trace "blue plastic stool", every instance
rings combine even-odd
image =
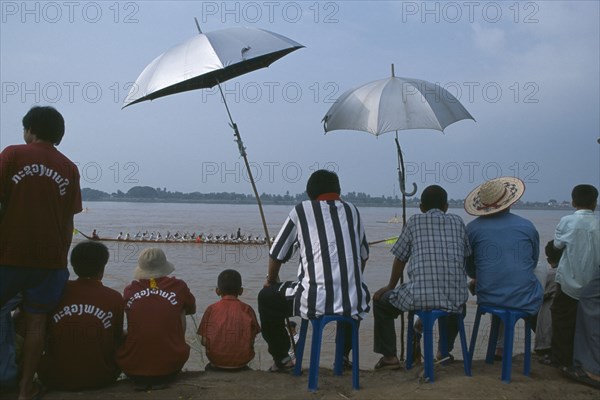
[[[352,318],[339,315],[325,315],[316,319],[311,319],[313,333],[310,360],[308,388],[309,392],[318,390],[318,384],[319,366],[322,336],[323,331],[327,323],[334,321],[337,322],[336,333],[336,346],[334,368],[334,375],[342,375],[344,367],[343,356],[344,358],[344,335],[343,324],[352,324],[352,385],[355,390],[359,390],[359,349],[358,332],[359,326],[358,321]],[[307,333],[308,323],[309,320],[303,319],[301,325],[298,341],[296,345],[296,362],[294,371],[294,375],[301,375],[302,369],[302,361]]]
[[[472,362],[479,325],[482,314],[488,313],[492,314],[492,323],[486,356],[486,363],[493,364],[499,330],[500,320],[504,323],[504,345],[502,361],[502,373],[501,378],[503,382],[510,383],[511,378],[512,360],[512,355],[515,325],[519,319],[525,319],[524,367],[523,374],[529,377],[531,364],[531,328],[529,319],[530,315],[522,311],[506,308],[493,306],[479,305],[477,309],[469,351],[469,358]]]
[[[410,311],[408,318],[407,345],[407,352],[406,369],[411,369],[413,362],[413,346],[412,346],[414,334],[414,314],[418,315],[423,324],[424,356],[424,375],[430,383],[434,381],[434,361],[435,355],[433,347],[433,329],[435,320],[441,317],[449,316],[454,313],[433,309],[435,310],[428,310]],[[463,360],[465,375],[471,376],[471,365],[467,345],[463,317],[462,313],[456,313],[459,318],[459,331],[463,356]],[[440,347],[440,351],[443,357],[447,357],[449,354],[447,346],[447,329],[445,320],[439,320],[440,328],[440,336],[439,341]]]

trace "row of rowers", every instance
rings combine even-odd
[[[260,236],[255,236],[251,234],[241,234],[240,228],[236,233],[217,235],[201,233],[199,234],[186,232],[182,234],[178,231],[173,234],[169,231],[164,236],[159,232],[148,232],[147,230],[143,232],[139,231],[133,236],[128,233],[120,232],[116,239],[128,241],[132,240],[147,241],[179,241],[221,243],[254,243],[263,244],[267,243],[266,237]],[[92,233],[92,238],[96,240],[102,240],[95,228]],[[271,242],[275,239],[272,237]]]

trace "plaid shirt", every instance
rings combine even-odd
[[[461,310],[462,306],[468,299],[467,279],[465,268],[465,259],[472,253],[464,223],[459,216],[452,214],[446,214],[438,209],[431,209],[427,213],[411,216],[391,251],[401,261],[408,262],[406,270],[410,281],[402,284],[393,290],[389,297],[389,302],[400,310],[407,311],[412,310],[439,309],[452,312],[457,312]]]

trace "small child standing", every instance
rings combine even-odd
[[[205,369],[215,369],[231,371],[245,369],[247,365],[255,356],[254,343],[256,335],[261,331],[253,308],[237,298],[243,293],[241,274],[233,269],[226,269],[219,274],[217,283],[216,294],[221,297],[220,301],[211,305],[206,309],[197,332],[201,337],[201,344],[206,347],[206,354],[210,362]]]

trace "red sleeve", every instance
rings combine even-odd
[[[189,288],[186,283],[182,281],[184,288],[184,310],[186,314],[186,315],[195,314],[196,312],[196,303],[194,295],[191,292]]]

